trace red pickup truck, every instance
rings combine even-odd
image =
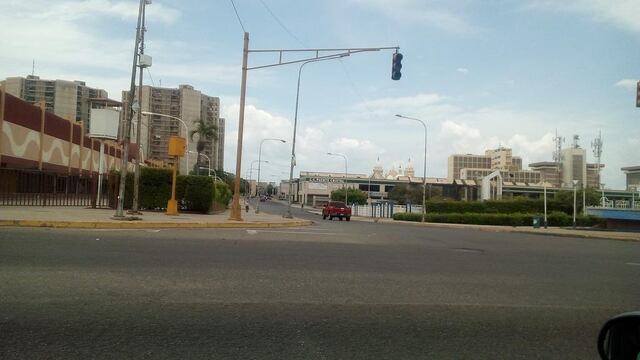
[[[344,218],[348,221],[350,221],[351,215],[351,209],[346,206],[344,202],[336,201],[331,201],[323,207],[322,213],[323,219],[329,218],[331,221],[334,217],[338,217],[341,222]]]

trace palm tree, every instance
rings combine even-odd
[[[206,142],[209,141],[216,140],[218,135],[217,130],[217,126],[211,123],[208,123],[200,119],[195,122],[195,129],[190,131],[189,135],[191,140],[194,141],[194,135],[198,134],[198,138],[196,150],[197,150],[196,172],[199,176],[200,168],[200,155],[204,150]]]

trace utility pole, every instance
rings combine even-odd
[[[138,59],[138,48],[140,41],[141,19],[144,6],[146,0],[140,0],[134,49],[134,51],[130,88],[128,101],[129,111],[124,125],[125,129],[123,136],[123,149],[121,155],[121,167],[119,188],[119,192],[117,200],[117,208],[114,217],[117,218],[124,218],[123,207],[127,172],[128,160],[128,154],[130,138],[131,127],[133,115],[133,106],[135,87],[135,83],[136,67]]]
[[[242,148],[244,121],[245,99],[246,95],[247,69],[249,46],[249,33],[245,31],[244,35],[243,58],[242,68],[241,85],[240,105],[239,112],[239,120],[237,146],[236,163],[236,175],[234,181],[234,191],[229,219],[231,220],[242,221],[240,202],[240,190],[241,170]]]
[[[142,97],[143,75],[143,69],[149,65],[143,63],[142,59],[144,52],[144,35],[146,31],[145,22],[147,0],[143,1],[142,13],[142,17],[140,33],[140,42],[139,59],[138,63],[139,71],[138,103],[136,133],[136,147],[137,145],[134,179],[133,199],[132,208],[129,212],[131,214],[142,214],[139,210],[139,187],[140,167],[141,155],[140,157],[141,145],[141,139],[140,132],[141,134],[142,111]]]

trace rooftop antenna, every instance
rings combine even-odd
[[[576,148],[580,148],[578,142],[580,138],[581,137],[577,134],[574,134],[573,137],[573,148],[578,149]]]
[[[35,72],[35,59],[33,59],[32,62],[32,70],[31,75],[34,76]]]
[[[554,140],[555,144],[555,149],[553,153],[553,158],[555,162],[559,165],[561,161],[561,156],[562,144],[565,140],[565,138],[558,135],[557,129],[556,128]]]
[[[598,187],[601,187],[601,179],[600,175],[601,169],[601,162],[602,150],[603,144],[601,136],[601,131],[599,131],[597,138],[592,141],[591,144],[594,156],[596,158],[597,164],[598,183]]]

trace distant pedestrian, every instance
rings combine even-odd
[[[304,203],[302,203],[301,206],[302,210],[304,207]]]

